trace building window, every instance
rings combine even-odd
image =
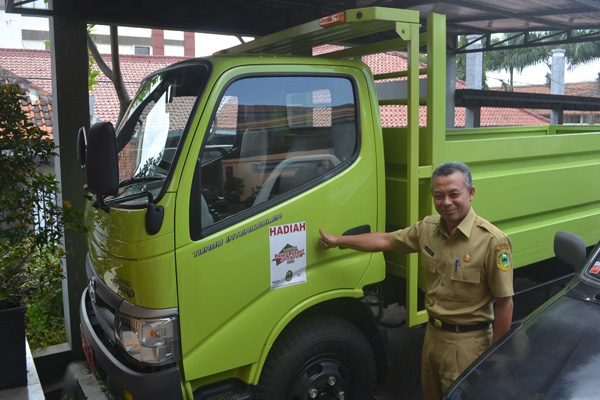
[[[139,55],[150,55],[150,47],[148,46],[134,46],[134,54]]]
[[[594,112],[590,112],[583,114],[565,114],[564,117],[563,123],[566,124],[591,125],[598,123],[598,114]]]

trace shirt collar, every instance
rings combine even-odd
[[[464,235],[468,238],[470,238],[472,230],[476,220],[476,214],[473,209],[473,207],[471,207],[468,213],[458,226],[457,229]],[[444,236],[448,237],[448,232],[444,219],[440,218],[438,229]]]

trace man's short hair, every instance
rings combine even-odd
[[[473,186],[472,177],[469,167],[465,163],[459,162],[453,161],[455,162],[446,162],[439,165],[434,171],[431,177],[431,191],[433,191],[433,182],[435,176],[448,176],[452,174],[457,171],[461,172],[463,175],[464,183],[469,192]]]

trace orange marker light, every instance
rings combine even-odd
[[[324,17],[320,19],[319,20],[319,26],[323,27],[323,28],[332,26],[340,24],[343,24],[345,21],[345,12],[340,12],[335,14]]]

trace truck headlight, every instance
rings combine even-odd
[[[178,320],[176,316],[150,319],[141,319],[132,317],[122,313],[117,313],[115,317],[115,333],[117,341],[124,350],[132,357],[139,362],[147,365],[158,366],[173,363],[179,360]]]

